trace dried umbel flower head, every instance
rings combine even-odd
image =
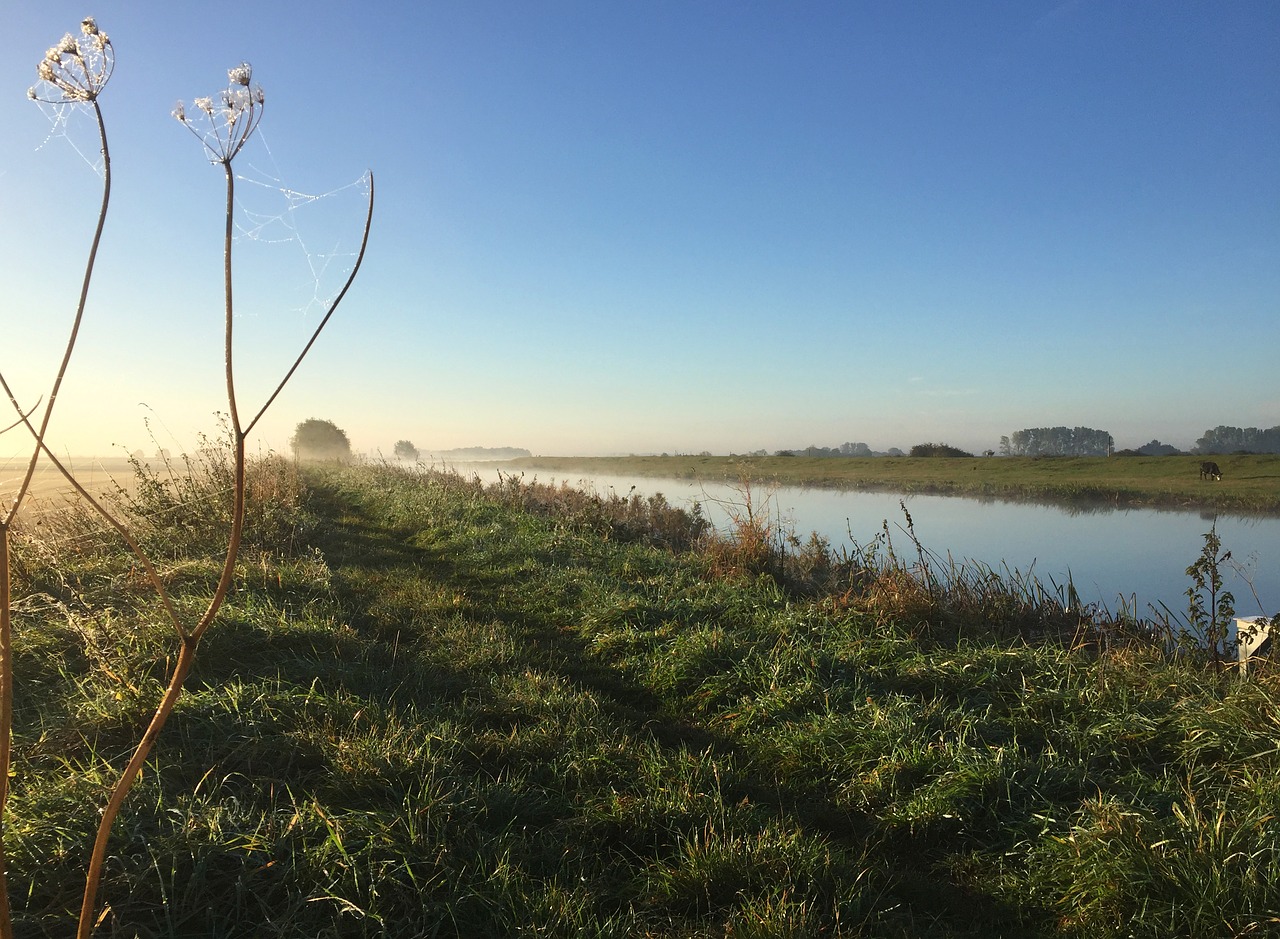
[[[81,36],[77,37],[69,33],[49,49],[36,68],[40,82],[28,90],[28,97],[33,100],[57,104],[89,102],[96,100],[110,78],[114,67],[114,51],[108,36],[100,30],[93,17],[86,17],[81,24]]]
[[[179,101],[173,111],[173,116],[191,131],[203,144],[213,163],[229,164],[251,136],[262,117],[265,96],[261,86],[252,82],[252,66],[243,62],[228,70],[228,87],[215,98],[201,97],[191,101],[195,113],[189,115],[183,102]]]

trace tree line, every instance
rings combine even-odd
[[[1195,452],[1204,454],[1243,452],[1271,454],[1280,453],[1280,426],[1263,429],[1253,427],[1243,428],[1221,425],[1208,431],[1196,441]]]
[[[1058,426],[1022,429],[1000,439],[1000,454],[1006,456],[1030,456],[1053,455],[1076,456],[1108,456],[1114,451],[1114,439],[1109,432],[1086,427],[1074,427]]]

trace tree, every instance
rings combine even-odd
[[[1204,435],[1197,440],[1193,452],[1202,454],[1239,452],[1266,453],[1280,453],[1280,426],[1264,429],[1254,427],[1243,428],[1221,425],[1213,429],[1206,430]]]
[[[1114,441],[1110,433],[1092,428],[1056,426],[1024,429],[1014,432],[1009,439],[1009,455],[1024,456],[1058,455],[1063,456],[1107,456],[1114,450]],[[1002,453],[1006,438],[1001,437]]]
[[[348,460],[352,454],[347,434],[330,421],[311,418],[298,424],[290,443],[296,457],[302,460]]]
[[[842,456],[859,457],[869,457],[874,455],[873,452],[865,442],[845,442],[839,447],[839,451]]]
[[[912,446],[909,452],[909,457],[972,457],[973,454],[958,448],[942,443],[924,443]]]
[[[397,459],[417,461],[419,457],[419,451],[410,440],[398,440],[394,447],[394,454]]]

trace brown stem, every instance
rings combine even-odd
[[[40,425],[27,469],[13,502],[3,520],[6,525],[15,518],[32,480],[37,463],[42,443],[46,435],[58,394],[73,352],[81,323],[93,274],[96,258],[105,224],[111,191],[111,163],[103,116],[97,100],[93,98],[90,102],[94,112],[98,126],[104,165],[103,195],[95,230],[87,260],[76,312],[72,327],[58,371],[51,387],[48,401]]]
[[[234,380],[233,355],[233,289],[232,266],[233,216],[234,206],[234,175],[229,159],[223,163],[226,179],[226,202],[224,246],[224,286],[225,308],[224,340],[225,376],[231,426],[234,432],[238,435],[241,429],[237,409]]]
[[[12,925],[7,890],[7,860],[4,855],[3,844],[7,831],[4,821],[7,811],[9,765],[11,760],[12,730],[13,663],[11,641],[10,537],[12,524],[18,513],[32,481],[59,391],[69,365],[81,324],[109,205],[111,186],[111,162],[104,120],[99,104],[95,98],[90,100],[98,127],[104,168],[102,200],[86,264],[73,324],[46,404],[26,471],[10,506],[0,519],[0,539],[3,543],[0,576],[0,939],[11,939]]]
[[[244,524],[247,480],[246,475],[246,437],[238,431],[234,431],[234,497],[232,525],[223,569],[215,593],[203,615],[189,634],[196,644],[212,624],[232,584],[242,538]]]
[[[180,696],[184,682],[194,662],[197,642],[189,637],[182,645],[177,663],[160,704],[133,755],[113,790],[99,825],[88,868],[76,939],[89,939],[95,926],[93,914],[111,829],[126,797]]]
[[[13,423],[0,430],[0,434],[6,433],[10,430],[27,423],[31,414],[35,413],[43,399],[38,399],[36,403],[32,408],[25,412],[22,411],[20,406],[14,397],[10,393],[10,399],[14,406],[19,416]]]
[[[327,311],[292,365],[258,411],[244,428],[247,435],[266,412],[291,378],[312,347],[353,282],[361,266],[367,246],[370,233],[374,204],[374,177],[370,170],[369,177],[369,203],[359,251],[354,265],[342,288],[332,301]]]
[[[181,651],[168,686],[147,730],[113,790],[95,838],[86,880],[77,934],[78,939],[89,939],[94,927],[93,916],[111,829],[124,801],[181,694],[183,684],[193,665],[198,644],[215,619],[228,594],[233,581],[244,529],[247,481],[246,468],[246,443],[248,431],[264,413],[295,371],[352,282],[363,257],[368,238],[373,206],[372,175],[370,179],[370,204],[359,256],[351,275],[298,358],[262,408],[246,428],[242,427],[237,414],[233,362],[233,314],[231,253],[234,197],[234,177],[229,158],[224,164],[227,181],[227,219],[224,246],[225,332],[225,357],[226,381],[234,448],[234,499],[232,523],[224,565],[214,595],[194,628],[186,632],[175,622],[182,637]]]
[[[224,249],[225,333],[224,347],[227,391],[234,444],[234,495],[233,518],[223,569],[213,596],[196,626],[188,633],[183,633],[181,651],[169,684],[147,730],[113,790],[95,838],[86,879],[77,934],[78,939],[89,939],[94,927],[93,916],[111,829],[127,795],[181,695],[183,684],[192,667],[199,642],[214,620],[228,593],[232,583],[243,533],[246,483],[246,436],[240,426],[236,406],[233,360],[233,312],[231,251],[234,201],[234,177],[229,159],[224,164],[227,183],[227,201]]]

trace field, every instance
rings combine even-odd
[[[571,470],[608,474],[739,481],[743,476],[788,485],[948,494],[1072,503],[1101,501],[1121,505],[1181,506],[1270,515],[1280,515],[1280,455],[1219,455],[1212,458],[1224,472],[1221,482],[1199,479],[1200,457],[890,458],[630,456],[626,457],[530,457],[512,462],[515,467],[562,473]]]
[[[128,489],[135,485],[136,479],[133,468],[125,457],[105,458],[67,458],[63,463],[74,471],[78,481],[94,496],[109,495],[122,487]],[[45,460],[38,465],[28,494],[38,511],[64,506],[74,491],[62,474]],[[26,461],[10,460],[0,465],[0,492],[14,494],[26,471]]]
[[[983,571],[947,584],[916,561],[869,551],[841,562],[815,544],[790,547],[749,524],[725,540],[660,499],[604,498],[560,487],[363,467],[312,469],[266,460],[253,467],[250,526],[234,589],[112,838],[98,935],[322,937],[326,936],[961,937],[1264,936],[1280,928],[1280,674],[1261,666],[1244,682],[1192,657],[1171,659],[1131,624],[1097,625]],[[132,558],[81,517],[43,521],[15,544],[16,751],[5,837],[17,935],[68,936],[80,898],[84,860],[108,786],[159,697],[176,644]],[[181,608],[201,608],[217,579],[218,485],[199,498],[201,480],[135,487],[130,522]]]

